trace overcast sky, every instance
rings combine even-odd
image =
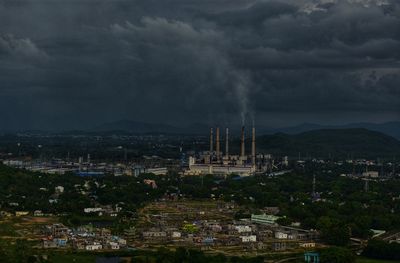
[[[16,0],[0,1],[0,129],[67,129],[91,127],[101,123],[124,119],[175,124],[199,122],[240,122],[243,115],[248,123],[254,116],[257,123],[276,127],[305,122],[330,124],[366,121],[382,122],[400,119],[400,2],[395,0],[261,0],[40,0],[22,1]]]

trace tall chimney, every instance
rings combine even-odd
[[[218,126],[216,129],[216,154],[218,161],[220,157],[220,130]]]
[[[256,144],[255,139],[256,141],[255,135],[256,137],[255,132],[255,127],[253,127],[252,130],[252,165],[255,166],[256,164]]]
[[[210,155],[213,151],[213,128],[211,128],[210,131]]]
[[[228,159],[229,155],[229,128],[226,128],[225,143],[225,150],[226,156]]]
[[[242,126],[241,133],[241,153],[240,155],[243,159],[245,155],[245,128],[246,127]]]

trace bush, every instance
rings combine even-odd
[[[355,257],[351,250],[345,248],[339,247],[330,247],[332,248],[328,248],[321,251],[321,262],[338,263],[354,263],[355,261]]]
[[[388,243],[380,240],[376,240],[374,239],[369,241],[367,246],[365,250],[363,251],[363,255],[369,257],[379,259],[396,260],[400,260],[400,244],[394,243]]]

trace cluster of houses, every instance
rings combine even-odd
[[[140,226],[136,229],[136,235],[135,246],[141,246],[164,245],[194,247],[199,247],[205,250],[215,247],[222,248],[227,247],[248,250],[283,251],[301,248],[303,249],[314,248],[318,239],[318,233],[313,230],[307,230],[299,228],[299,225],[287,226],[282,226],[276,223],[280,217],[270,214],[262,214],[252,215],[250,219],[233,220],[227,207],[234,204],[225,203],[225,207],[215,209],[219,211],[220,218],[206,216],[212,214],[217,214],[217,212],[212,210],[206,211],[197,210],[195,213],[192,208],[183,208],[181,204],[176,207],[181,212],[172,211],[169,206],[158,214],[151,214],[149,219],[151,223]]]
[[[139,238],[138,242],[149,245],[154,244],[170,244],[180,246],[198,246],[206,249],[211,246],[225,247],[230,246],[240,247],[246,249],[269,250],[279,251],[286,250],[293,248],[314,248],[316,244],[315,241],[318,237],[317,232],[313,231],[290,227],[285,227],[277,225],[267,225],[244,220],[228,222],[211,221],[204,220],[191,223],[185,223],[182,227],[166,226],[162,226],[139,229]]]
[[[46,225],[43,230],[42,247],[45,248],[73,248],[79,250],[95,251],[96,250],[118,250],[127,246],[127,242],[126,239],[111,234],[110,229],[100,228],[95,228],[91,225],[79,227],[80,228],[72,229],[67,227],[62,224],[53,224],[51,225]]]

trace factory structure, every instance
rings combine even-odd
[[[205,151],[196,156],[189,157],[189,165],[188,170],[184,173],[187,175],[200,175],[211,174],[225,176],[231,174],[236,174],[242,176],[249,176],[254,174],[260,169],[257,163],[256,146],[256,131],[254,126],[251,131],[252,134],[251,139],[251,153],[246,155],[245,144],[245,129],[244,125],[241,129],[240,146],[240,150],[239,154],[231,154],[229,144],[229,129],[225,128],[225,135],[223,139],[225,143],[225,151],[221,151],[221,139],[220,128],[217,126],[214,137],[214,129],[210,128],[210,140],[209,144],[210,146],[209,151]],[[214,145],[214,140],[215,142],[215,148]]]

